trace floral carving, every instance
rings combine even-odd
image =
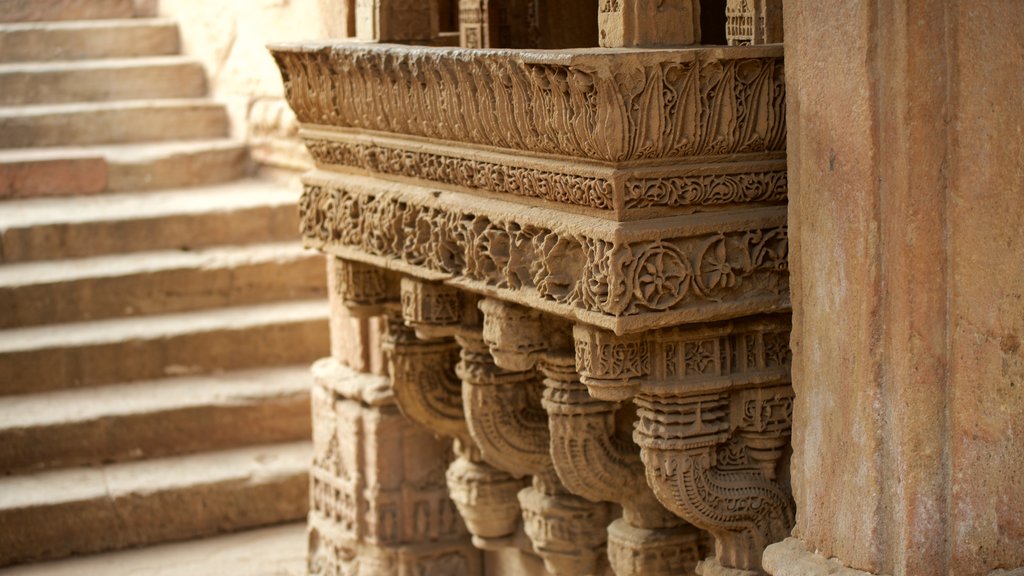
[[[273,50],[284,79],[288,100],[302,124],[368,130],[610,162],[776,151],[785,150],[785,95],[781,50],[737,48],[710,51],[694,49],[586,54],[492,51],[468,51],[463,49],[356,45],[325,45],[321,46],[277,46]]]
[[[769,172],[751,172],[736,174],[717,174],[700,176],[630,179],[625,186],[625,208],[644,208],[658,206],[679,207],[721,205],[761,202],[784,202],[788,196],[788,179],[785,171]]]
[[[576,233],[561,233],[514,220],[514,215],[496,216],[423,200],[410,195],[359,192],[343,187],[307,184],[302,197],[302,233],[312,245],[346,247],[380,259],[374,263],[397,261],[435,273],[443,273],[514,294],[521,292],[564,306],[568,317],[581,308],[614,319],[652,313],[699,308],[706,303],[729,301],[732,306],[748,295],[784,304],[787,290],[787,238],[785,226],[649,241],[611,241]]]

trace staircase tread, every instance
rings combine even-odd
[[[327,320],[328,306],[325,301],[318,299],[285,302],[160,315],[110,319],[55,325],[34,326],[0,331],[0,354],[22,352],[59,347],[68,347],[94,345],[179,336],[186,334],[219,330],[236,330],[273,324],[322,319]]]
[[[10,31],[39,30],[69,30],[107,28],[116,28],[120,27],[129,28],[152,26],[177,26],[177,20],[170,18],[149,17],[145,18],[121,18],[86,20],[52,21],[8,22],[0,23],[0,33]]]
[[[157,545],[136,549],[103,553],[0,570],[0,576],[80,576],[84,574],[101,574],[108,576],[220,576],[228,574],[252,576],[304,576],[306,572],[306,556],[307,540],[305,523],[294,523],[177,543]]]
[[[209,375],[177,377],[17,396],[0,397],[0,413],[5,415],[0,425],[0,433],[16,429],[57,425],[75,422],[87,422],[108,418],[214,405],[238,405],[266,399],[282,398],[308,394],[310,375],[308,366],[301,365],[227,372]]]
[[[307,441],[301,441],[194,454],[92,467],[64,469],[0,478],[0,510],[25,509],[98,499],[114,499],[135,494],[142,495],[187,488],[198,485],[214,485],[241,481],[250,484],[268,483],[279,479],[306,473],[312,456],[312,444]]]
[[[38,61],[7,63],[0,64],[0,75],[15,73],[48,73],[68,71],[92,71],[108,69],[146,69],[162,67],[201,66],[200,62],[193,57],[182,55],[159,55],[153,56],[102,58],[79,60]]]
[[[146,110],[150,111],[184,109],[204,109],[219,110],[223,109],[223,104],[207,98],[161,98],[159,99],[147,99],[88,102],[57,103],[10,106],[0,107],[0,119],[50,115],[57,114],[91,114],[101,112],[111,112],[133,110]]]
[[[116,277],[186,268],[195,269],[220,269],[267,263],[283,263],[308,257],[312,255],[297,242],[275,243],[232,246],[222,246],[193,250],[170,250],[116,254],[75,259],[73,266],[61,265],[61,261],[42,261],[8,264],[0,267],[0,289],[45,284],[72,282],[78,280]]]
[[[245,142],[230,138],[201,139],[169,141],[137,142],[121,144],[102,144],[83,146],[57,147],[33,147],[0,149],[0,163],[106,157],[112,163],[136,162],[156,159],[170,155],[208,150],[245,148]]]
[[[196,214],[214,211],[228,211],[269,205],[274,206],[296,204],[298,197],[298,191],[278,182],[256,179],[243,179],[228,183],[150,192],[118,193],[90,196],[54,197],[5,201],[0,212],[0,230],[57,224],[68,224],[154,218],[163,216]]]

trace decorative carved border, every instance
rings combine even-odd
[[[624,212],[647,208],[701,209],[709,207],[756,203],[783,203],[788,198],[788,183],[784,160],[763,158],[722,163],[684,164],[637,168],[613,168],[585,162],[562,162],[445,146],[430,146],[428,151],[423,142],[388,138],[386,144],[372,136],[342,134],[316,129],[305,129],[303,135],[312,156],[321,167],[357,169],[377,175],[423,180],[442,185],[525,198],[534,198],[564,205],[585,207],[605,211],[615,211],[617,216],[624,217]]]
[[[635,227],[612,225],[599,219],[581,217],[567,225],[559,212],[536,209],[529,215],[498,200],[473,204],[419,188],[386,184],[351,175],[309,174],[300,202],[301,232],[308,245],[329,250],[345,257],[482,292],[623,333],[688,322],[704,321],[788,308],[787,232],[783,208],[727,214],[716,220],[706,218],[669,220],[661,227],[639,222]]]
[[[475,50],[381,45],[277,45],[271,48],[281,70],[289,102],[303,124],[351,128],[487,146],[516,151],[616,163],[669,158],[685,159],[785,150],[785,88],[781,46],[694,48],[670,50],[544,51]]]

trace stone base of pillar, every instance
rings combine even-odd
[[[696,573],[699,576],[763,576],[761,572],[731,568],[722,566],[715,557],[710,557],[697,564]]]
[[[309,536],[308,571],[309,576],[358,576],[383,575],[406,576],[443,576],[455,574],[478,575],[483,573],[481,553],[463,539],[431,542],[420,545],[381,546],[337,537],[331,520],[312,513],[308,521]]]
[[[765,570],[773,576],[873,576],[869,573],[847,567],[835,559],[829,559],[819,555],[808,549],[803,542],[795,538],[787,539],[767,547],[763,555],[762,564]]]

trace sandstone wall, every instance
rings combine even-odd
[[[1024,10],[1019,3],[1002,0],[895,0],[883,2],[788,0],[785,25],[789,113],[790,221],[794,316],[794,486],[799,521],[794,532],[807,550],[872,573],[982,576],[993,569],[1024,566],[1024,410],[1024,283],[1023,122],[1024,45],[1005,41],[1024,27]],[[776,576],[809,572],[792,571],[793,561],[769,561]]]
[[[212,93],[219,100],[227,104],[231,114],[233,135],[250,140],[254,159],[261,164],[281,168],[304,169],[309,160],[298,141],[287,138],[295,129],[293,117],[283,100],[283,88],[278,70],[265,47],[268,43],[345,37],[347,28],[349,2],[340,0],[160,0],[157,10],[160,16],[176,19],[180,24],[183,47],[186,53],[201,60],[206,67]]]

